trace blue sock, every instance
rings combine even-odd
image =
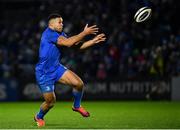
[[[83,91],[78,91],[74,89],[73,90],[74,103],[73,107],[74,105],[74,108],[79,108],[81,103],[81,99],[83,95]]]
[[[40,110],[37,115],[38,120],[39,119],[43,119],[45,115],[49,110],[43,111],[41,107]]]

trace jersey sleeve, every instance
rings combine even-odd
[[[60,36],[66,37],[67,39],[67,35],[63,32],[59,33],[58,32],[54,32],[50,34],[52,35],[49,37],[50,42],[53,42],[51,43],[56,44],[59,37]]]
[[[62,31],[61,35],[67,38],[68,38],[67,34],[63,32]]]
[[[49,41],[53,43],[54,44],[56,44],[59,36],[61,36],[56,32],[52,32],[50,36],[49,34]]]

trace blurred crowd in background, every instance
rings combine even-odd
[[[41,34],[47,26],[47,18],[50,13],[57,13],[61,14],[64,20],[64,32],[69,36],[75,35],[82,31],[86,23],[90,25],[97,24],[100,29],[100,32],[104,32],[107,37],[107,41],[94,46],[88,49],[81,51],[76,47],[71,48],[61,47],[62,53],[61,62],[70,69],[74,71],[86,80],[97,79],[105,80],[106,79],[125,79],[148,78],[164,78],[162,77],[170,78],[174,76],[180,75],[180,29],[177,12],[180,2],[175,3],[174,1],[168,0],[151,0],[153,11],[151,18],[147,21],[143,23],[135,23],[133,19],[134,9],[136,9],[137,5],[136,1],[128,0],[113,1],[111,0],[53,0],[36,1],[32,0],[27,1],[19,0],[14,1],[10,0],[0,2],[1,17],[0,20],[0,77],[9,78],[19,78],[34,77],[34,69],[35,65],[38,61],[38,50],[40,42]],[[86,39],[93,37],[92,35]]]

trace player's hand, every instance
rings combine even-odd
[[[102,42],[106,40],[105,34],[103,33],[102,33],[98,35],[92,39],[93,43],[98,44],[96,43]]]
[[[83,32],[86,34],[84,35],[88,35],[92,34],[96,35],[96,33],[97,33],[99,28],[97,28],[97,25],[95,25],[88,27],[88,24],[86,24],[86,27],[85,25]]]

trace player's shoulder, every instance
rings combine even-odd
[[[48,28],[46,28],[43,32],[41,37],[44,38],[49,38],[55,36],[53,35],[57,35],[56,32]]]
[[[42,34],[42,37],[48,37],[46,38],[57,37],[62,36],[67,37],[66,33],[62,31],[63,32],[56,32],[56,31],[51,29],[47,27]]]
[[[57,33],[55,31],[47,27],[44,31],[43,34],[44,35],[55,33]]]

